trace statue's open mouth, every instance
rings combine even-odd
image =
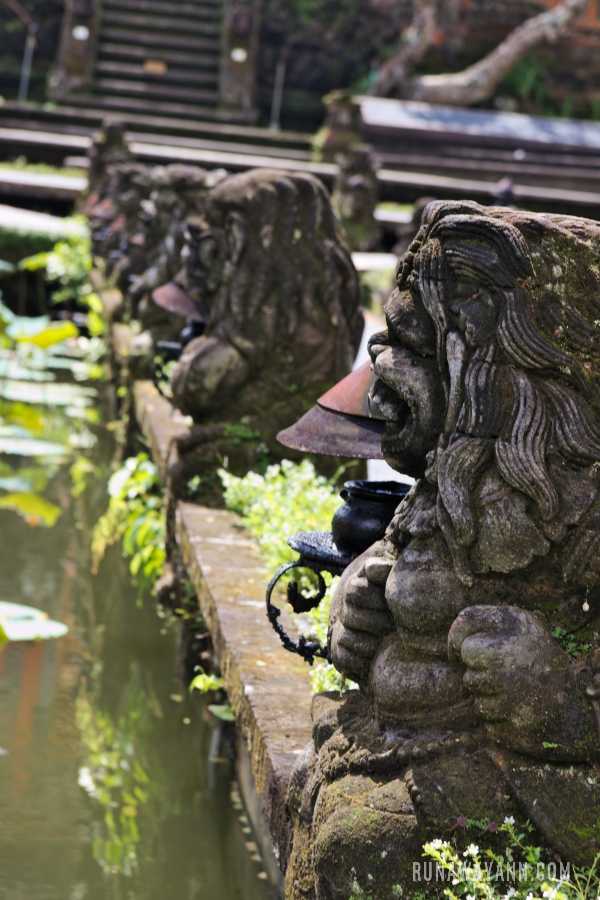
[[[386,430],[381,439],[382,451],[393,455],[394,450],[403,448],[406,444],[414,422],[414,417],[409,396],[401,397],[396,391],[391,389],[381,378],[377,378],[368,398],[370,415],[374,418],[384,419],[386,423]]]
[[[384,456],[388,454],[393,455],[395,450],[404,449],[410,440],[410,434],[412,433],[414,420],[409,406],[405,405],[403,409],[404,414],[402,418],[392,422],[388,421],[386,424],[386,431],[381,440],[381,444]]]

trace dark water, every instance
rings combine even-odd
[[[56,641],[7,644],[0,653],[0,746],[4,751],[0,756],[0,899],[7,900],[264,900],[270,894],[239,801],[226,746],[220,752],[221,763],[208,763],[211,728],[199,699],[191,698],[174,677],[178,623],[158,618],[149,597],[138,607],[127,564],[116,547],[110,550],[97,576],[91,576],[89,552],[91,526],[105,503],[104,483],[106,451],[95,450],[87,455],[102,466],[84,495],[73,499],[67,465],[53,469],[44,496],[63,511],[53,527],[33,527],[35,521],[12,510],[0,509],[0,599],[37,607],[70,627],[68,635]],[[12,468],[32,462],[10,457]]]

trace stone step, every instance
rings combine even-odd
[[[182,35],[167,34],[149,31],[142,32],[129,28],[109,27],[102,27],[100,39],[102,43],[117,42],[130,45],[135,44],[141,47],[210,52],[220,53],[220,41],[218,37],[198,36],[192,34]]]
[[[282,131],[274,132],[266,128],[227,121],[215,121],[222,114],[210,109],[210,121],[194,120],[172,116],[162,117],[153,106],[152,114],[133,113],[126,119],[131,132],[131,139],[143,140],[146,133],[148,140],[165,143],[175,136],[184,139],[219,139],[236,143],[263,145],[269,147],[280,147],[282,155],[286,154],[288,148],[308,152],[311,145],[312,134]],[[0,109],[0,127],[32,131],[34,136],[39,132],[50,132],[56,134],[90,135],[100,127],[106,111],[88,97],[77,98],[77,102],[59,104],[50,108],[32,105],[23,106],[14,101],[7,101]],[[73,152],[73,148],[68,147],[68,152]]]
[[[211,4],[204,2],[188,2],[174,4],[165,0],[104,0],[104,10],[116,11],[120,10],[146,14],[157,14],[172,17],[183,17],[187,16],[214,21],[221,19],[221,10],[219,4]]]
[[[108,78],[97,78],[95,84],[95,90],[101,94],[131,95],[135,97],[156,98],[165,98],[165,100],[179,100],[185,102],[204,102],[215,105],[219,97],[217,91],[213,90],[180,87],[173,85],[150,84],[145,82]]]
[[[99,59],[109,58],[130,61],[138,61],[142,62],[150,58],[162,60],[169,65],[184,66],[192,66],[197,69],[210,69],[217,70],[219,65],[219,53],[188,53],[181,51],[167,50],[163,48],[150,49],[143,46],[131,44],[123,44],[106,42],[99,45]]]
[[[119,84],[126,78],[131,78],[133,83],[142,80],[149,85],[155,86],[162,83],[193,85],[202,85],[216,88],[218,81],[218,71],[201,71],[185,68],[169,68],[163,73],[154,73],[146,71],[143,65],[108,61],[101,61],[96,66],[96,73],[101,76],[121,76]]]
[[[115,96],[104,96],[100,94],[92,94],[92,96],[79,97],[72,95],[68,98],[69,104],[88,108],[92,106],[97,110],[117,112],[121,112],[125,115],[134,112],[167,118],[178,117],[192,119],[209,119],[219,118],[214,105],[206,105],[168,102],[146,98]],[[227,116],[229,122],[232,116]],[[239,121],[243,120],[241,115]]]
[[[101,33],[101,38],[105,36],[106,30],[112,26],[122,26],[135,29],[142,44],[145,31],[156,31],[166,34],[178,33],[219,37],[221,32],[221,26],[219,21],[209,22],[199,21],[198,19],[147,15],[128,12],[119,12],[108,9],[104,12]]]
[[[209,138],[198,138],[174,136],[167,138],[158,134],[143,134],[132,130],[127,132],[128,139],[137,145],[143,144],[146,155],[151,155],[153,147],[157,147],[161,158],[166,144],[173,154],[179,154],[184,160],[186,152],[194,153],[198,151],[211,151],[241,154],[248,154],[252,156],[261,155],[265,157],[273,157],[281,162],[282,156],[295,163],[311,163],[311,154],[308,149],[286,148],[266,146],[256,141],[254,143],[228,140],[216,140]]]

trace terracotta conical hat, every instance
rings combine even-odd
[[[292,426],[280,432],[277,436],[279,442],[292,449],[318,454],[351,458],[383,459],[380,442],[385,429],[384,420],[370,418],[368,396],[376,380],[370,362],[366,362],[339,382],[319,399],[314,407]]]

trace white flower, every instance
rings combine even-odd
[[[515,824],[515,820],[513,816],[509,816],[504,818],[504,824],[514,825]]]
[[[434,849],[441,849],[447,846],[449,842],[443,841],[440,837],[429,842],[428,846]]]
[[[470,844],[466,851],[465,850],[463,856],[467,856],[469,855],[474,857],[478,855],[479,851],[479,849],[478,845],[471,843],[473,844]]]
[[[78,775],[78,783],[86,792],[92,796],[94,796],[96,792],[96,787],[90,768],[86,767],[80,767]]]

